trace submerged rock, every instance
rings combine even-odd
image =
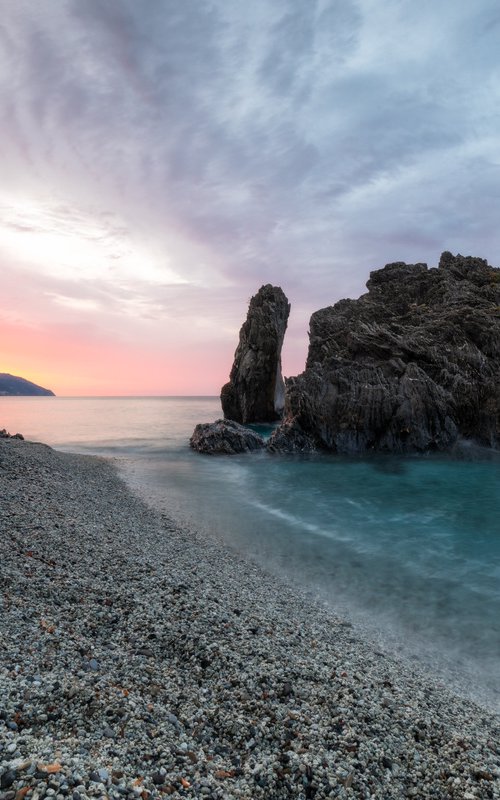
[[[421,452],[451,448],[460,436],[490,447],[499,447],[500,440],[500,269],[493,268],[483,259],[445,253],[441,257],[439,268],[428,269],[426,264],[393,263],[371,273],[366,293],[357,300],[343,300],[312,315],[310,323],[310,344],[305,372],[287,381],[285,420],[273,435],[280,451],[296,451],[297,429],[325,448],[344,454],[362,453],[367,451],[396,452]]]
[[[221,394],[222,407],[225,418],[241,423],[273,421],[281,418],[284,406],[284,384],[281,371],[281,351],[290,309],[288,301],[281,288],[268,284],[261,287],[255,296],[251,298],[247,318],[240,331],[239,343],[235,355],[229,382],[222,387]]]
[[[190,439],[190,446],[201,453],[210,454],[233,454],[263,449],[265,445],[264,439],[257,433],[231,420],[220,419],[212,423],[202,423],[197,425]]]

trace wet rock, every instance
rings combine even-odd
[[[234,454],[263,449],[265,445],[263,438],[253,431],[233,421],[220,419],[212,423],[202,423],[197,425],[190,440],[190,446],[201,453],[210,454]]]
[[[314,437],[303,430],[296,419],[287,419],[274,430],[267,443],[267,448],[269,452],[277,453],[281,452],[296,453],[309,453],[316,452],[318,448]]]
[[[221,402],[225,418],[241,423],[271,421],[281,418],[284,406],[284,384],[281,371],[281,351],[290,309],[290,305],[281,288],[268,284],[261,287],[257,294],[251,298],[247,318],[240,331],[239,342],[235,355],[229,381],[221,390]]]

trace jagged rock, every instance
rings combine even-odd
[[[247,318],[240,331],[239,343],[235,355],[229,382],[222,387],[221,400],[224,417],[241,423],[273,421],[281,418],[284,405],[284,384],[281,371],[281,351],[290,309],[288,301],[281,288],[268,284],[261,287],[257,294],[251,298]]]
[[[264,439],[257,433],[231,420],[220,419],[212,423],[202,423],[197,425],[190,439],[190,446],[201,453],[210,454],[234,454],[263,449],[265,445]]]
[[[294,451],[296,426],[323,446],[339,453],[351,454],[369,451],[408,452],[448,449],[461,437],[469,438],[489,447],[498,447],[500,441],[500,270],[492,267],[483,259],[445,253],[441,257],[439,268],[429,269],[423,264],[394,263],[372,273],[367,284],[368,292],[356,300],[343,300],[312,315],[310,326],[310,344],[305,372],[287,381],[285,419],[274,434],[285,451],[287,438]]]
[[[285,419],[272,433],[266,445],[268,451],[274,453],[286,452],[289,453],[311,453],[318,450],[318,446],[314,438],[303,431],[296,419]]]

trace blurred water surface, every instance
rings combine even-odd
[[[381,645],[424,663],[491,708],[500,709],[500,457],[464,447],[461,459],[440,456],[403,458],[385,456],[350,460],[329,455],[290,457],[261,454],[227,457],[202,457],[189,449],[188,440],[196,423],[213,420],[221,415],[219,400],[211,397],[119,398],[0,398],[0,426],[63,450],[118,457],[128,479],[153,503],[178,520],[208,535],[219,537],[251,558],[311,592],[347,616]]]

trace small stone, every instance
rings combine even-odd
[[[10,788],[16,779],[16,775],[14,771],[8,770],[1,775],[0,780],[0,789],[6,789]]]
[[[281,688],[278,693],[279,696],[283,698],[287,698],[293,694],[293,691],[292,686],[290,682],[285,682]]]
[[[16,765],[16,770],[19,771],[27,771],[31,769],[34,765],[32,761],[28,759],[29,760],[22,761]]]

